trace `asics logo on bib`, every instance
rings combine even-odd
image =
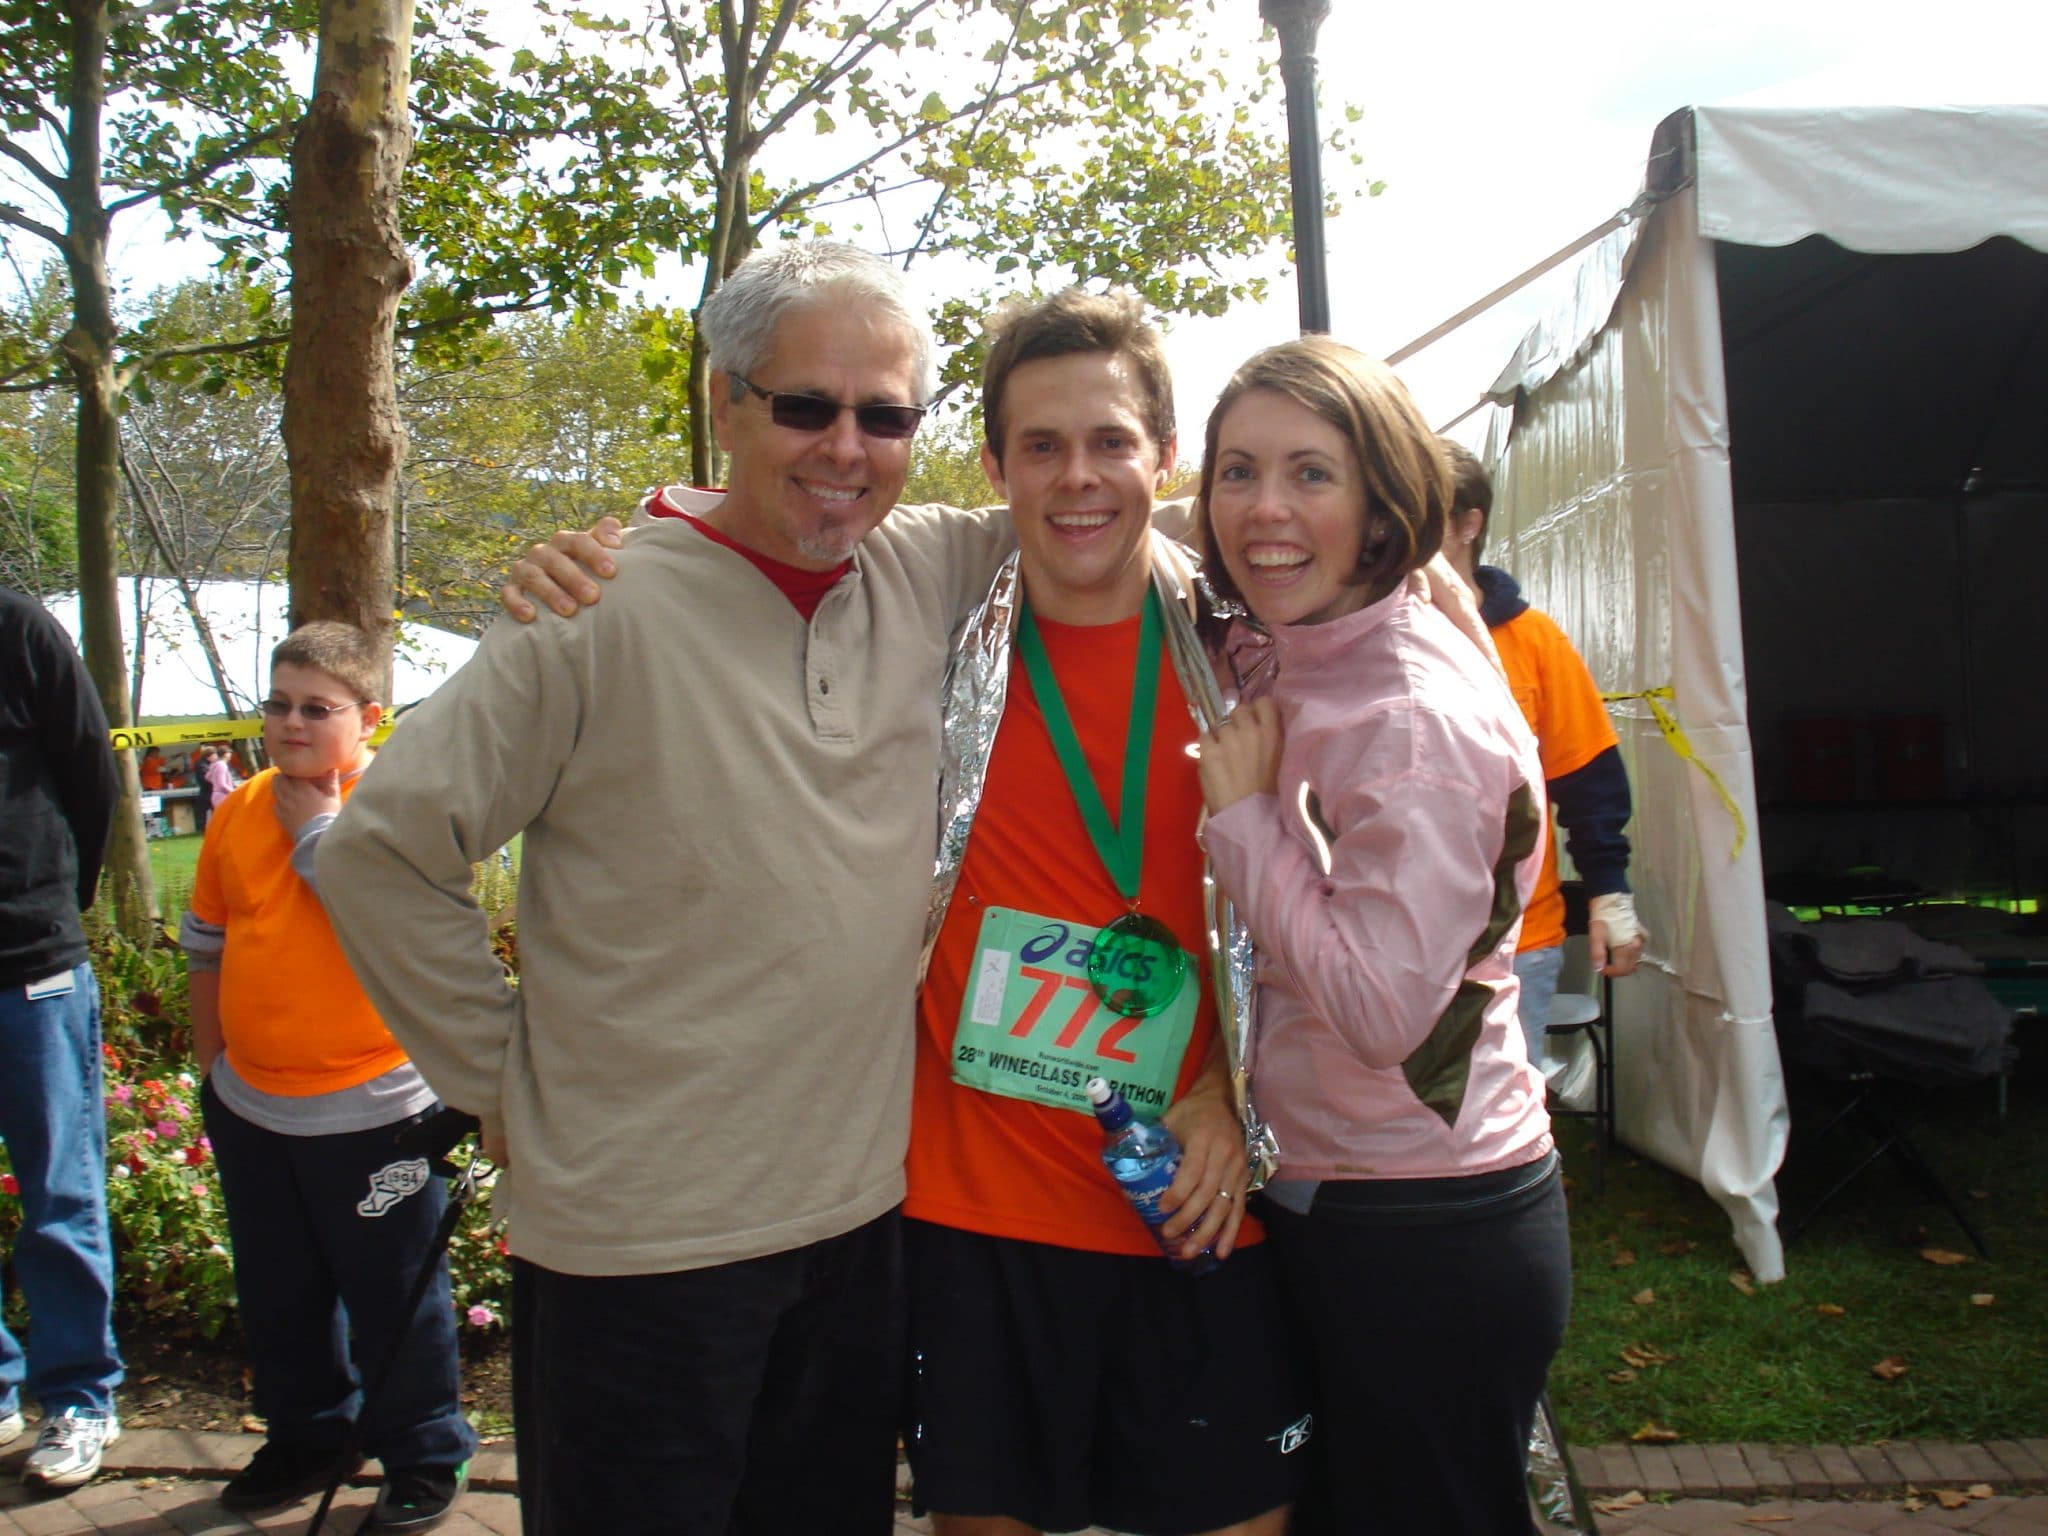
[[[1073,935],[1067,924],[1053,923],[1020,946],[1017,952],[1023,963],[1034,964],[1042,962],[1066,947]],[[1156,957],[1128,950],[1117,957],[1114,972],[1119,977],[1142,984],[1151,981]],[[1085,974],[1096,946],[1093,940],[1074,941],[1062,960],[1070,969]]]

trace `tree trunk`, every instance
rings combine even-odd
[[[73,293],[73,324],[60,344],[77,391],[76,468],[80,620],[86,666],[111,727],[132,725],[122,645],[116,547],[116,516],[120,487],[119,388],[113,365],[115,330],[107,256],[109,218],[103,206],[100,174],[105,58],[109,27],[105,0],[71,0],[72,65],[67,142],[70,164],[64,192],[67,218],[65,256]],[[149,942],[156,906],[140,806],[140,784],[133,752],[118,753],[119,799],[104,867],[103,888],[112,889],[117,928],[136,943]]]
[[[313,101],[294,144],[291,198],[291,341],[286,365],[283,422],[291,484],[290,623],[335,618],[363,628],[385,655],[382,693],[388,703],[394,619],[393,516],[405,439],[395,388],[394,329],[399,300],[413,273],[399,229],[399,190],[411,143],[407,109],[413,0],[322,0]]]
[[[710,368],[702,333],[693,316],[689,369],[690,443],[692,484],[708,488],[717,484],[719,458],[711,421]],[[744,165],[740,175],[741,192],[735,194],[729,187],[722,195],[714,219],[697,313],[754,247],[747,223],[743,191],[748,170]]]

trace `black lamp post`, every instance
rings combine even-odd
[[[1316,82],[1315,37],[1330,8],[1329,0],[1260,0],[1260,16],[1279,36],[1287,109],[1291,172],[1291,192],[1297,264],[1298,302],[1303,333],[1327,333],[1331,327],[1324,237],[1323,202],[1315,94]]]

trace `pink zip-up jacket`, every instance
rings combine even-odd
[[[1247,797],[1208,820],[1205,838],[1215,870],[1255,937],[1261,968],[1254,1066],[1258,1106],[1278,1134],[1283,1179],[1421,1178],[1479,1174],[1526,1164],[1552,1147],[1540,1076],[1527,1060],[1512,964],[1523,907],[1537,879],[1545,820],[1543,783],[1534,740],[1495,665],[1441,612],[1407,584],[1385,599],[1335,621],[1277,629],[1272,663],[1246,687],[1276,700],[1285,733],[1279,793]]]

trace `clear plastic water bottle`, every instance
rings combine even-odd
[[[1173,1181],[1182,1160],[1182,1147],[1164,1124],[1150,1124],[1138,1119],[1121,1093],[1098,1076],[1084,1086],[1106,1138],[1101,1159],[1174,1267],[1192,1275],[1204,1274],[1216,1268],[1219,1261],[1206,1249],[1191,1259],[1184,1259],[1160,1231],[1169,1217],[1160,1208],[1159,1201]]]

